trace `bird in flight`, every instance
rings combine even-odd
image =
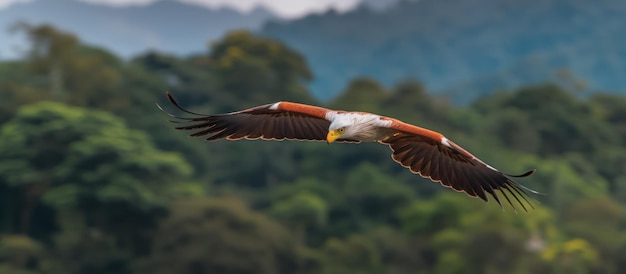
[[[511,175],[505,174],[479,159],[461,147],[437,132],[406,123],[396,119],[364,112],[353,112],[333,110],[309,105],[283,101],[229,113],[210,115],[195,113],[182,108],[168,91],[165,95],[175,107],[192,116],[184,117],[168,114],[180,126],[174,127],[179,130],[193,130],[192,137],[204,137],[209,141],[222,139],[231,140],[247,139],[252,140],[298,140],[357,143],[364,142],[378,142],[389,146],[392,151],[392,159],[412,172],[459,192],[488,201],[487,193],[502,207],[501,199],[495,191],[498,190],[515,211],[514,200],[527,212],[527,205],[534,208],[527,199],[525,190],[537,193],[513,181],[510,177],[525,177],[535,173],[534,169],[519,175]],[[160,109],[167,113],[158,103]]]

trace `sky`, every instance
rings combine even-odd
[[[269,9],[277,15],[284,18],[298,18],[310,13],[314,13],[327,10],[332,8],[340,12],[344,12],[356,7],[361,0],[179,0],[177,1],[215,8],[218,7],[230,7],[246,13],[255,7],[261,5]],[[81,0],[79,1],[117,6],[138,5],[144,5],[158,0]],[[14,3],[21,2],[29,2],[34,0],[0,0],[0,9],[4,8]],[[41,2],[46,0],[37,0]]]

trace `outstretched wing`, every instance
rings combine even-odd
[[[175,100],[169,92],[165,94],[173,105],[185,113],[193,115],[189,117],[182,117],[169,114],[173,118],[172,122],[182,124],[174,128],[181,130],[196,130],[190,136],[194,137],[205,136],[208,141],[221,139],[236,140],[241,139],[288,140],[304,140],[325,141],[330,123],[325,116],[330,110],[324,108],[288,102],[281,102],[259,106],[244,110],[225,114],[205,115],[196,113],[183,109]]]
[[[395,119],[385,118],[392,121],[390,128],[397,130],[396,133],[381,141],[381,143],[389,145],[393,152],[391,157],[401,165],[422,176],[457,191],[461,191],[473,197],[478,197],[488,202],[487,194],[491,195],[501,207],[500,198],[496,192],[497,189],[510,205],[515,209],[514,200],[527,212],[527,205],[534,209],[532,204],[527,201],[524,189],[535,192],[524,187],[514,181],[509,177],[525,177],[533,174],[536,170],[531,170],[521,175],[507,175],[488,165],[461,147],[449,140],[439,133],[405,123]]]

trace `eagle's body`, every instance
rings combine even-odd
[[[226,140],[251,139],[278,140],[304,140],[334,142],[377,142],[389,145],[393,152],[391,157],[401,165],[422,176],[450,188],[487,201],[487,194],[491,195],[500,205],[500,199],[494,190],[499,190],[509,204],[514,207],[511,199],[507,193],[526,210],[523,200],[532,207],[525,197],[524,188],[508,177],[523,177],[533,174],[534,169],[518,176],[506,175],[482,161],[461,147],[449,140],[440,133],[405,123],[399,120],[365,112],[348,112],[289,102],[280,102],[260,106],[232,113],[212,115],[204,115],[188,111],[179,106],[168,92],[168,99],[181,110],[197,117],[183,117],[171,116],[180,120],[175,123],[190,123],[176,128],[180,130],[198,130],[189,136],[207,136],[206,140],[228,139]]]

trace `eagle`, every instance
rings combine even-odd
[[[359,143],[364,142],[377,142],[389,146],[392,151],[392,159],[412,172],[459,192],[464,192],[469,196],[479,198],[487,202],[489,194],[502,208],[501,198],[496,191],[500,193],[516,213],[515,201],[527,212],[527,206],[535,208],[528,200],[526,191],[538,193],[515,182],[512,177],[526,177],[534,174],[535,168],[520,175],[505,174],[484,162],[440,133],[392,118],[365,112],[343,111],[298,103],[283,101],[254,107],[239,111],[221,114],[207,115],[193,112],[182,108],[168,91],[165,95],[174,107],[191,116],[185,117],[174,115],[157,106],[175,120],[169,120],[177,125],[174,129],[194,132],[188,135],[194,137],[205,137],[207,141],[222,140],[295,140],[337,142]]]

